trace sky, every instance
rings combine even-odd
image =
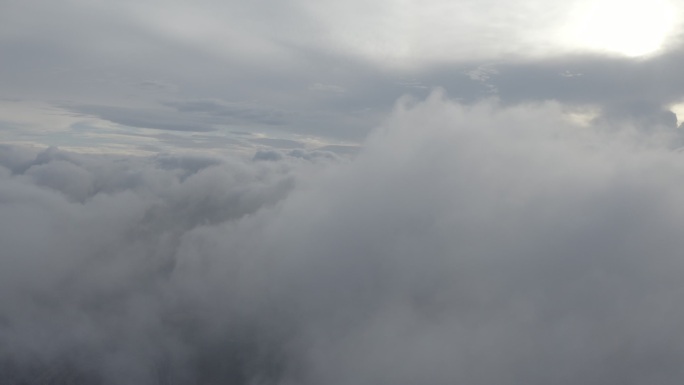
[[[684,3],[666,0],[590,0],[318,1],[3,0],[0,9],[0,384],[88,384],[401,385],[426,384],[521,385],[679,385],[683,381],[684,213]]]
[[[4,0],[0,17],[0,128],[2,142],[37,146],[54,145],[82,152],[101,151],[148,155],[162,151],[199,149],[251,153],[266,146],[316,148],[332,145],[357,145],[388,115],[397,99],[408,94],[423,99],[435,88],[444,88],[452,98],[468,102],[495,97],[505,103],[556,100],[590,118],[601,111],[640,110],[639,114],[683,109],[682,61],[684,5],[674,0],[472,1],[414,1],[410,0],[348,1],[263,1],[249,2],[200,0],[192,3],[178,0],[110,1],[30,1]]]

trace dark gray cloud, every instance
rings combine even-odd
[[[213,134],[209,133],[206,134],[194,132],[189,136],[179,135],[175,133],[165,132],[157,135],[152,135],[152,137],[161,142],[168,145],[172,148],[201,149],[209,150],[214,149],[232,150],[237,151],[245,148],[249,148],[249,144],[242,140],[220,133]],[[156,150],[155,153],[164,151],[161,150]]]
[[[71,111],[81,114],[93,115],[105,120],[127,126],[175,131],[193,131],[200,132],[215,131],[217,126],[226,125],[245,124],[280,125],[285,123],[286,114],[282,112],[248,105],[234,105],[212,101],[192,101],[180,102],[164,102],[166,106],[174,108],[177,112],[171,110],[158,108],[140,108],[118,107],[99,105],[68,105],[64,107]]]
[[[318,148],[319,150],[332,152],[341,155],[356,155],[361,150],[361,146],[343,145],[329,145]]]
[[[678,118],[675,113],[664,108],[664,106],[650,103],[648,99],[643,99],[629,103],[622,103],[606,106],[603,111],[601,118],[608,122],[614,122],[618,124],[632,123],[646,128],[657,126],[661,126],[669,128],[673,130],[677,128]]]
[[[244,123],[258,123],[270,125],[281,125],[285,123],[287,115],[285,112],[272,109],[267,109],[259,106],[242,103],[228,103],[212,100],[195,100],[197,101],[171,102],[164,103],[168,106],[175,108],[180,112],[195,113],[205,114],[210,116],[221,117]]]
[[[284,139],[264,138],[255,138],[248,141],[258,144],[263,144],[267,145],[271,147],[283,149],[290,149],[301,148],[305,147],[303,143],[297,141]]]
[[[204,132],[216,130],[211,123],[198,121],[194,119],[183,116],[174,115],[168,111],[161,111],[157,110],[107,106],[89,105],[81,105],[68,107],[71,111],[82,114],[93,115],[105,120],[126,126],[175,131],[187,131]]]
[[[264,148],[260,150],[257,150],[252,159],[255,161],[281,161],[287,157],[291,158],[300,159],[307,161],[327,161],[334,162],[342,160],[336,153],[330,151],[318,150],[295,149],[284,152],[280,150],[272,149],[265,150]]]
[[[560,103],[503,106],[491,101],[468,105],[447,101],[437,94],[425,101],[399,101],[394,113],[371,135],[355,160],[341,161],[296,149],[270,157],[268,162],[231,157],[160,155],[151,158],[75,154],[52,148],[41,152],[10,146],[0,147],[0,356],[0,376],[7,383],[103,384],[216,383],[255,384],[442,384],[446,383],[499,384],[681,384],[684,341],[680,336],[682,280],[682,153],[671,149],[680,136],[669,127],[604,129],[597,120],[592,127],[578,127],[568,120]]]
[[[421,81],[430,85],[440,85],[448,89],[450,93],[465,100],[476,100],[493,95],[487,85],[495,87],[497,96],[506,103],[517,103],[529,101],[554,100],[571,104],[593,104],[600,106],[641,101],[659,105],[680,101],[684,98],[684,78],[678,70],[684,63],[684,50],[674,49],[663,54],[638,60],[627,58],[592,55],[565,56],[556,58],[510,62],[503,61],[485,63],[484,67],[476,63],[466,64],[454,69],[453,66],[437,68],[419,75]],[[479,69],[479,71],[490,70],[485,79],[470,76]]]

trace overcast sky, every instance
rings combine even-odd
[[[343,1],[0,0],[0,384],[53,385],[416,385],[681,385],[684,381],[684,236],[684,2],[671,0],[475,0],[419,2],[411,0]]]
[[[468,102],[496,96],[506,103],[559,100],[579,119],[591,119],[607,108],[611,115],[662,112],[684,101],[684,45],[682,41],[684,4],[671,0],[472,1],[355,0],[340,1],[166,1],[5,0],[0,5],[0,141],[7,143],[54,145],[74,150],[143,153],[193,148],[251,152],[264,146],[313,148],[334,144],[358,144],[382,121],[398,98],[405,94],[423,98],[435,87],[443,87],[452,98]]]

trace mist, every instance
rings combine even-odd
[[[161,154],[150,157],[80,154],[54,148],[36,149],[7,145],[0,148],[0,384],[329,384],[333,385],[392,384],[679,384],[684,376],[683,306],[684,159],[681,152],[681,134],[670,126],[628,119],[577,124],[560,103],[546,102],[501,106],[496,98],[466,105],[435,91],[426,100],[400,99],[389,116],[367,137],[359,154],[349,159],[321,151],[260,151],[252,157]]]

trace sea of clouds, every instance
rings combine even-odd
[[[560,104],[545,103],[505,107],[492,100],[465,107],[437,92],[424,101],[401,99],[392,114],[367,139],[360,154],[349,161],[323,152],[259,152],[252,158],[162,154],[150,158],[76,154],[53,148],[34,150],[8,145],[0,147],[0,384],[161,384],[402,385],[424,384],[573,385],[681,384],[684,374],[684,154],[680,153],[681,137],[672,128],[573,124]]]

